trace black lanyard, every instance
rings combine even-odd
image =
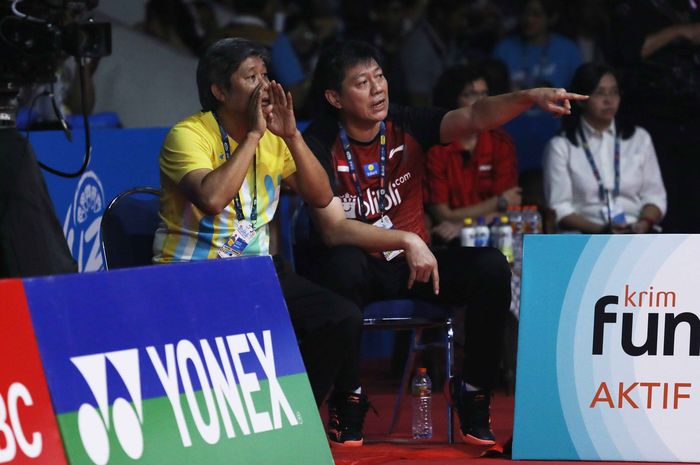
[[[582,143],[583,148],[594,175],[598,184],[599,192],[599,197],[602,202],[606,200],[605,190],[600,173],[594,160],[588,144],[583,130],[581,126],[579,126],[579,133]],[[618,135],[615,136],[614,153],[614,179],[613,198],[618,197],[620,189],[620,141]]]
[[[252,223],[254,227],[257,220],[257,165],[256,161],[257,157],[254,153],[253,166],[253,173],[254,177],[253,184],[253,194],[250,217],[251,224]],[[231,159],[231,154],[230,145],[228,139],[228,135],[216,116],[215,117],[219,126],[221,137],[225,153],[226,160]],[[234,198],[234,208],[236,213],[236,217],[239,222],[245,219],[240,198],[239,191]]]
[[[353,157],[348,136],[346,131],[339,121],[339,135],[342,143],[350,174],[352,178],[357,194],[359,201],[359,209],[362,219],[365,220],[366,216],[362,208],[362,192]],[[384,215],[386,200],[385,180],[386,176],[386,147],[385,122],[381,120],[379,133],[380,141],[380,161],[379,166],[380,170],[379,191],[379,210],[381,215]],[[367,200],[371,203],[371,197]]]

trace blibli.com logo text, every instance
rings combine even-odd
[[[111,452],[109,435],[113,433],[124,453],[133,460],[139,460],[147,450],[148,445],[144,441],[143,429],[148,427],[149,419],[143,407],[140,366],[154,371],[172,410],[171,420],[176,426],[183,447],[192,447],[194,435],[198,435],[208,445],[218,444],[224,435],[228,439],[236,438],[237,432],[245,436],[302,424],[301,414],[294,412],[277,379],[271,331],[266,330],[261,333],[262,340],[254,333],[237,334],[195,341],[185,339],[159,347],[149,346],[143,351],[136,348],[74,357],[70,359],[88,385],[94,399],[80,406],[78,412],[78,429],[85,451],[95,465],[109,464]],[[259,411],[253,401],[253,394],[261,390],[258,378],[249,361],[246,365],[241,354],[253,352],[268,381],[270,411]],[[112,366],[123,382],[130,399],[118,398],[113,401],[110,411],[107,377],[108,364]],[[195,384],[201,388],[199,402],[195,391]],[[186,418],[191,418],[194,425],[188,425]]]
[[[399,177],[388,185],[386,198],[386,211],[402,203],[402,199],[398,187],[411,179],[411,173],[409,172]],[[378,191],[367,188],[363,195],[362,208],[363,213],[367,218],[379,214],[379,198]],[[348,193],[340,197],[346,218],[353,219],[361,217],[359,210],[359,205],[357,196]]]

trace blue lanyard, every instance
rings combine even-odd
[[[605,190],[600,173],[595,163],[594,159],[582,128],[583,127],[579,126],[579,133],[582,143],[583,148],[594,175],[598,184],[599,192],[599,197],[601,201],[606,201]],[[614,151],[614,180],[613,197],[615,198],[619,195],[620,189],[620,139],[616,134],[615,138]]]
[[[346,131],[339,121],[339,134],[348,166],[357,194],[359,201],[359,208],[362,219],[365,220],[366,216],[362,207],[362,192],[353,157],[348,136]],[[379,207],[379,211],[383,217],[386,204],[386,191],[385,187],[386,169],[386,147],[385,122],[381,120],[379,133],[380,141],[380,154]]]
[[[250,217],[251,224],[252,223],[254,227],[257,220],[257,162],[256,164],[257,157],[255,153],[253,161],[253,173],[254,177],[253,186],[253,194]],[[219,127],[222,141],[225,153],[226,160],[231,159],[231,154],[230,145],[228,139],[228,135],[216,116],[214,115]],[[234,200],[234,208],[236,213],[236,217],[239,222],[245,219],[239,193],[236,193]]]

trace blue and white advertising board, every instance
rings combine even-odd
[[[525,237],[513,453],[515,459],[666,461],[700,461],[700,423],[698,419],[700,403],[700,235],[529,235]]]
[[[80,178],[62,178],[47,172],[43,172],[58,218],[62,225],[68,244],[81,272],[105,269],[100,246],[100,221],[109,201],[123,191],[136,186],[149,186],[156,187],[160,186],[158,160],[159,151],[168,129],[163,127],[142,129],[95,129],[91,131],[92,155],[86,171]],[[84,131],[74,130],[72,143],[68,141],[62,131],[43,131],[30,133],[30,141],[39,161],[53,168],[68,172],[74,172],[81,166],[84,154]]]

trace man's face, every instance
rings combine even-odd
[[[374,59],[356,65],[348,69],[342,82],[340,92],[330,90],[326,92],[326,97],[333,106],[339,109],[342,116],[367,123],[383,121],[387,117],[389,103],[388,90],[388,84],[382,70]]]
[[[214,84],[212,86],[212,91],[220,102],[220,111],[228,111],[240,114],[246,113],[251,97],[258,86],[262,86],[262,103],[265,107],[269,102],[268,90],[269,84],[266,65],[260,57],[252,56],[245,59],[234,73],[230,76],[229,89],[223,89]],[[214,90],[214,86],[218,89],[218,93]]]

